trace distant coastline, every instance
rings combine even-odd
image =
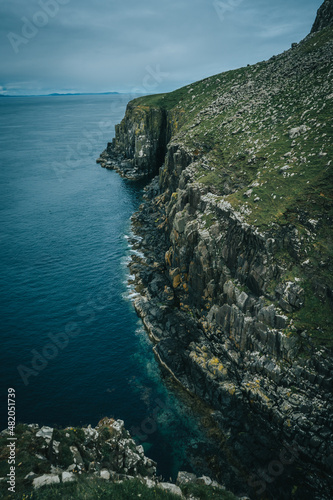
[[[11,97],[9,98],[16,97],[43,97],[64,96],[72,96],[93,95],[118,95],[121,93],[119,92],[103,92],[101,93],[56,93],[46,94],[26,95],[6,95],[0,94],[0,97]]]

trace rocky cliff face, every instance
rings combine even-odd
[[[331,0],[325,0],[323,4],[321,6],[318,11],[317,16],[311,31],[313,33],[317,32],[328,26],[331,26],[333,23],[333,1]]]
[[[164,160],[166,145],[170,139],[172,124],[168,120],[167,114],[163,108],[155,108],[142,105],[137,106],[129,103],[124,120],[120,124],[116,126],[116,136],[109,145],[99,161],[102,167],[117,170],[121,175],[131,179],[137,179],[146,177],[157,173]]]
[[[137,99],[128,106],[125,118],[116,131],[116,139],[99,161],[131,178],[138,178],[159,168],[159,175],[147,189],[145,202],[133,220],[145,258],[135,258],[130,266],[139,295],[135,301],[135,306],[155,344],[154,351],[162,366],[188,390],[202,398],[214,408],[216,420],[223,430],[233,462],[247,467],[246,482],[253,497],[260,498],[267,492],[277,498],[301,498],[331,498],[333,458],[332,450],[333,368],[331,327],[333,287],[331,231],[333,218],[331,157],[332,153],[330,104],[333,96],[331,60],[333,49],[331,27],[309,37],[286,53],[254,66],[218,75],[170,94]],[[288,466],[277,471],[276,449],[292,445],[296,451]],[[262,470],[271,466],[270,473],[264,477]]]

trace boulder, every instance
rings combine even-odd
[[[60,480],[58,475],[49,474],[45,474],[43,475],[33,479],[33,487],[36,489],[41,487],[45,485],[56,484],[60,483]]]
[[[155,487],[156,487],[156,485],[155,481],[152,480],[146,477],[145,476],[142,480],[142,481],[147,487],[151,489]]]
[[[68,482],[72,482],[76,480],[75,474],[71,472],[66,472],[66,471],[62,473],[61,478],[63,483]]]
[[[36,437],[41,437],[45,439],[48,444],[49,444],[52,438],[53,434],[53,428],[47,426],[43,426],[36,434]]]
[[[52,448],[55,454],[59,454],[59,450],[60,442],[55,440],[52,443]]]
[[[118,421],[114,421],[110,426],[111,428],[117,432],[117,434],[121,434],[124,428],[124,421],[120,420],[116,420]]]
[[[98,433],[96,429],[92,428],[91,425],[88,425],[88,427],[83,429],[85,435],[86,441],[85,439],[86,444],[87,444],[93,441],[96,441],[98,437]]]
[[[196,480],[197,484],[203,484],[207,486],[211,486],[213,481],[212,480],[212,479],[207,476],[202,476]]]
[[[292,139],[293,139],[307,132],[309,129],[310,128],[305,125],[302,125],[298,127],[295,127],[289,130],[289,138]]]
[[[179,471],[177,477],[177,481],[176,481],[178,485],[182,485],[190,483],[194,483],[196,481],[197,477],[195,474],[184,471]]]
[[[174,484],[170,483],[163,482],[157,484],[157,487],[163,490],[173,494],[178,495],[182,497],[182,492],[180,488]]]
[[[73,456],[73,460],[76,465],[84,466],[84,463],[81,455],[78,449],[74,446],[70,446],[70,451],[71,451]]]
[[[106,480],[110,480],[111,475],[109,471],[106,469],[104,469],[100,471],[100,476],[101,478]]]

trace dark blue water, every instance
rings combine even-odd
[[[97,423],[104,415],[123,419],[127,428],[139,437],[150,456],[158,461],[160,471],[165,477],[174,476],[179,468],[190,470],[188,460],[189,448],[196,449],[201,438],[197,423],[179,401],[173,391],[166,388],[151,350],[151,346],[128,298],[126,263],[131,253],[126,236],[130,234],[129,218],[141,202],[142,186],[124,181],[116,173],[100,168],[94,161],[113,135],[114,126],[123,116],[129,96],[68,96],[0,99],[1,257],[0,275],[1,341],[1,429],[6,427],[6,395],[8,387],[15,387],[17,394],[17,420],[21,422],[64,426]]]

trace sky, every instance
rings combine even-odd
[[[0,0],[0,94],[21,95],[76,92],[99,92],[154,93],[170,91],[193,82],[221,72],[265,60],[290,48],[291,43],[300,41],[309,33],[322,0],[167,0],[163,1],[149,0]]]

